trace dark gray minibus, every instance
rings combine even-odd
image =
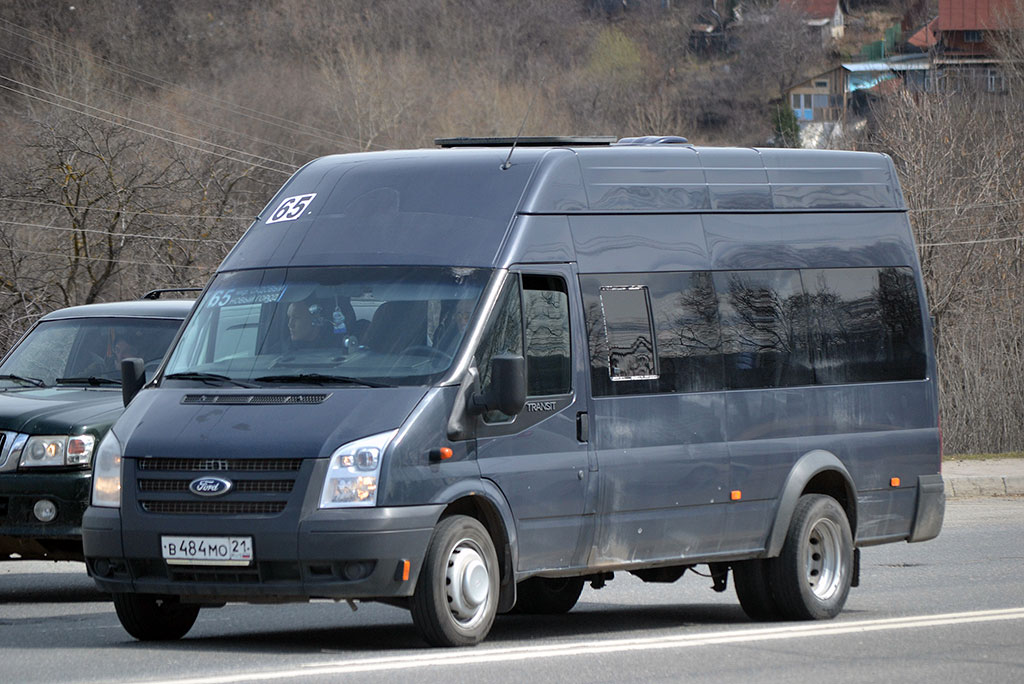
[[[87,570],[112,597],[122,626],[138,639],[174,639],[188,633],[201,607],[236,602],[375,600],[408,607],[418,632],[432,645],[471,645],[485,638],[498,612],[557,613],[572,609],[586,581],[598,589],[619,570],[652,582],[671,582],[702,564],[724,591],[730,572],[742,609],[755,620],[835,617],[858,581],[860,548],[881,543],[928,540],[939,534],[944,513],[936,365],[919,263],[895,169],[885,155],[853,152],[693,147],[680,138],[448,140],[438,149],[336,155],[312,161],[291,177],[224,260],[163,362],[96,450],[91,504],[83,521]],[[124,370],[128,387],[140,380],[130,362]]]

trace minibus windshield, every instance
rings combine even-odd
[[[162,378],[166,381],[232,386],[325,385],[399,386],[431,384],[450,367],[490,272],[486,269],[443,267],[385,267],[322,267],[280,268],[227,272],[217,275],[173,350]]]

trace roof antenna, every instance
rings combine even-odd
[[[510,160],[519,140],[522,135],[524,128],[537,96],[543,85],[546,77],[541,79],[537,89],[534,93],[532,97],[519,130],[512,144],[512,146],[505,161],[501,166],[501,170],[508,170],[511,166]]]

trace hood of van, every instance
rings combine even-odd
[[[202,388],[164,388],[145,390],[139,393],[115,429],[127,458],[163,457],[242,458],[306,458],[327,457],[338,447],[350,441],[399,427],[426,393],[426,387],[370,388],[348,387],[325,387],[268,391],[254,390],[209,390]]]
[[[57,387],[9,390],[0,394],[0,429],[32,434],[70,434],[87,427],[108,427],[124,409],[120,388],[108,389]]]

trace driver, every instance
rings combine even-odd
[[[294,302],[288,305],[287,312],[289,336],[289,348],[296,349],[316,348],[326,346],[327,340],[328,327],[320,306],[307,300],[302,302]]]

